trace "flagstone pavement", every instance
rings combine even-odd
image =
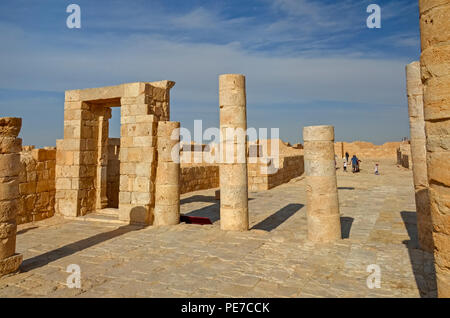
[[[436,285],[432,255],[418,249],[412,172],[387,161],[380,162],[380,176],[373,175],[373,161],[362,162],[361,174],[337,170],[343,240],[330,244],[314,244],[307,241],[305,184],[303,176],[270,190],[249,194],[250,231],[239,233],[221,231],[219,225],[219,201],[214,200],[214,189],[182,195],[181,209],[184,214],[210,217],[214,224],[205,226],[184,224],[167,227],[141,227],[123,224],[82,220],[69,220],[56,217],[31,224],[18,226],[17,252],[23,254],[24,259],[20,273],[0,279],[0,297],[436,297]],[[81,288],[69,288],[67,266],[77,264],[81,270]],[[369,288],[374,272],[368,271],[368,265],[376,265],[380,270],[380,288]]]

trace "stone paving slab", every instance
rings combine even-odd
[[[21,273],[0,279],[0,297],[436,297],[433,256],[418,249],[412,173],[389,162],[380,162],[380,177],[372,174],[374,162],[366,161],[361,164],[362,171],[358,174],[337,170],[342,228],[345,239],[331,244],[314,244],[306,240],[306,198],[304,181],[302,177],[268,191],[250,193],[250,231],[241,233],[219,231],[219,202],[214,199],[214,189],[185,194],[182,198],[181,213],[210,217],[215,223],[202,226],[185,224],[157,228],[63,219],[58,217],[20,226],[17,238],[17,252],[24,256]],[[368,277],[367,265],[378,264],[381,270],[381,288],[368,289],[366,281]],[[81,267],[81,289],[67,287],[67,268],[72,263]]]

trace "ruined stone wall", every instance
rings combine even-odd
[[[349,152],[350,158],[355,154],[359,159],[389,159],[396,160],[397,154],[397,150],[400,146],[401,142],[388,142],[382,145],[375,145],[369,142],[355,141],[357,142],[335,142],[335,154],[340,158],[344,158],[345,152]]]
[[[195,191],[215,188],[219,187],[219,165],[188,165],[181,167],[180,193],[182,194]]]
[[[403,167],[408,169],[412,169],[412,162],[411,149],[411,145],[407,142],[403,142],[397,150],[397,164]]]
[[[262,191],[271,189],[277,186],[288,182],[292,179],[302,175],[304,172],[304,164],[303,155],[292,156],[280,157],[278,170],[274,173],[269,173],[268,168],[271,164],[271,162],[263,163],[260,162],[256,163],[248,163],[248,185],[250,191]]]
[[[20,160],[21,164],[19,178],[19,208],[17,216],[17,223],[20,224],[37,221],[54,216],[55,194],[55,176],[56,154],[56,148],[52,148],[36,149],[32,146],[24,146],[20,155]]]

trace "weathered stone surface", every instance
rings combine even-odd
[[[0,120],[0,136],[3,137],[16,137],[19,135],[22,124],[22,120],[21,118],[9,117],[1,117]]]
[[[247,128],[246,107],[246,99],[245,76],[236,74],[225,74],[219,76],[219,94],[221,143],[220,147],[222,154],[222,161],[219,167],[219,176],[221,193],[220,208],[221,229],[235,231],[247,231],[249,226],[248,211],[248,192],[247,149],[247,140],[245,136],[245,132]],[[239,128],[243,133],[244,138],[239,139],[238,132],[237,139],[233,137],[234,133]],[[229,154],[228,149],[232,149],[233,153]],[[230,136],[230,131],[234,132]]]
[[[21,254],[17,254],[15,255],[14,255],[4,259],[0,259],[0,277],[17,272],[22,262],[23,258]]]
[[[412,162],[413,177],[414,177],[416,208],[418,216],[418,226],[419,240],[421,248],[429,252],[433,252],[432,225],[430,210],[430,204],[428,190],[428,182],[426,158],[426,147],[425,124],[423,106],[423,89],[420,70],[420,62],[414,62],[406,66],[406,79],[411,142],[410,150]]]
[[[339,205],[334,154],[334,127],[330,126],[311,126],[303,128],[303,136],[305,144],[305,166],[307,201],[308,229],[308,238],[314,242],[328,242],[337,240],[341,238],[341,229],[339,209]]]
[[[450,0],[437,0],[427,1],[419,0],[422,51],[421,58],[421,74],[424,91],[424,107],[425,129],[427,141],[427,162],[429,190],[433,228],[433,238],[435,246],[434,253],[436,264],[436,270],[438,293],[439,297],[450,297],[450,268],[448,260],[450,253],[450,230],[448,230],[448,220],[450,213],[450,175],[449,171],[450,153],[449,143],[450,117]]]
[[[0,277],[16,270],[20,263],[17,264],[19,258],[10,258],[15,254],[16,242],[16,232],[17,228],[16,221],[17,210],[22,206],[19,203],[19,179],[22,166],[20,162],[19,146],[22,143],[20,139],[13,140],[10,138],[16,138],[20,132],[22,122],[21,118],[0,118],[0,137],[2,150],[0,153]]]
[[[0,137],[0,154],[17,153],[21,151],[22,149],[22,139],[13,137]]]

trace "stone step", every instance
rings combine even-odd
[[[118,216],[119,210],[114,208],[106,208],[104,209],[98,210],[94,213],[105,215]]]
[[[65,218],[79,221],[100,222],[104,223],[121,224],[128,224],[128,222],[120,220],[119,219],[117,214],[115,215],[104,213],[94,212],[96,213],[91,213],[81,217],[67,217]]]

